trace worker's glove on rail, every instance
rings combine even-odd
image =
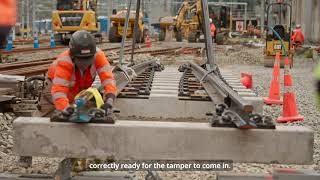
[[[107,94],[106,97],[105,103],[104,105],[105,115],[104,121],[107,123],[114,123],[115,121],[115,119],[113,113],[113,104],[115,97],[115,95],[113,94]]]
[[[67,117],[69,117],[76,111],[75,107],[71,106],[69,106],[65,108],[62,112],[63,115]]]
[[[61,121],[63,122],[65,121],[69,121],[69,119],[71,116],[75,111],[75,107],[71,106],[66,107],[63,111],[59,110],[54,110],[56,111],[52,114],[51,119],[51,121],[59,121],[57,122]]]

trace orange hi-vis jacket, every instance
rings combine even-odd
[[[214,24],[212,22],[210,25],[211,36],[214,37],[215,35],[216,28]]]
[[[301,30],[302,29],[296,29],[293,34],[291,38],[293,42],[298,43],[304,44],[304,36]]]
[[[16,0],[0,0],[0,26],[14,26],[16,23]]]
[[[97,48],[97,51],[95,55],[95,59],[93,64],[84,71],[82,76],[79,69],[75,65],[72,61],[69,50],[64,52],[60,54],[57,58],[50,66],[48,70],[48,78],[52,81],[52,85],[51,92],[54,104],[56,109],[60,110],[64,110],[68,105],[74,101],[74,97],[81,91],[90,87],[98,73],[102,86],[104,90],[105,95],[111,94],[115,96],[116,92],[116,84],[112,72],[112,68],[109,63],[103,51]]]

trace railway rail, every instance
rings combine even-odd
[[[11,75],[18,75],[29,76],[43,74],[47,72],[48,66],[55,59],[54,57],[52,58],[45,58],[37,60],[31,61],[24,61],[5,64],[1,64],[0,67],[0,74]],[[134,53],[137,54],[149,54],[153,56],[165,54],[165,55],[170,54],[174,54],[177,50],[182,48],[168,48],[166,49],[150,50],[138,51]],[[118,55],[117,57],[113,57],[107,58],[111,61],[115,61],[119,59]],[[105,49],[102,50],[106,51],[112,50],[116,50],[119,48],[109,48]],[[125,55],[126,54],[130,54],[130,49],[126,49]],[[128,45],[127,48],[129,47]]]
[[[59,49],[66,48],[65,46],[57,46],[54,48],[52,48],[48,46],[44,47],[41,47],[36,49],[34,48],[20,48],[14,49],[11,51],[1,51],[1,54],[6,55],[10,55],[24,53],[24,54],[29,53],[34,53],[42,51],[46,51],[55,50]]]
[[[45,47],[35,48],[32,47],[28,48],[18,48],[14,49],[11,51],[5,51],[3,50],[2,49],[1,54],[6,55],[10,55],[24,53],[24,54],[29,53],[36,53],[42,51],[48,51],[60,49],[65,48],[67,48],[67,46],[57,46],[54,48],[49,47],[51,46],[43,46]],[[116,50],[121,48],[119,47],[115,47],[113,48],[106,48],[102,50]],[[125,48],[131,47],[131,45],[126,45]],[[103,43],[98,43],[100,44],[105,43],[107,42],[101,42]],[[129,49],[127,49],[124,51],[129,51]],[[145,45],[144,45],[141,47],[145,47]]]

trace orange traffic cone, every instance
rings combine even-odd
[[[293,91],[293,83],[292,78],[290,74],[289,67],[290,69],[289,60],[287,56],[284,61],[285,68],[284,71],[284,93],[283,98],[284,102],[283,107],[283,115],[277,119],[277,122],[280,123],[284,123],[298,121],[303,121],[304,119],[304,117],[298,114],[297,109],[295,95]]]
[[[148,36],[150,35],[147,35],[146,40],[146,47],[149,48],[152,46],[150,37]]]
[[[280,53],[278,52],[277,51],[276,55],[273,72],[273,79],[271,82],[270,88],[269,91],[269,97],[264,98],[264,103],[268,105],[277,104],[282,104],[283,102],[280,97]]]
[[[241,77],[240,82],[248,89],[252,89],[253,80],[252,79],[252,74],[245,73],[241,73]]]

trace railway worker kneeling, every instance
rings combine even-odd
[[[55,61],[49,67],[45,83],[45,87],[41,95],[39,104],[40,108],[33,116],[38,116],[42,117],[51,115],[51,119],[58,119],[62,117],[61,121],[68,121],[71,115],[67,108],[73,108],[72,105],[76,95],[83,90],[90,88],[97,74],[101,81],[102,87],[104,91],[104,108],[106,116],[112,109],[114,100],[116,96],[116,84],[112,73],[112,69],[103,51],[97,48],[94,37],[88,32],[83,30],[81,30],[74,33],[71,38],[69,45],[69,49],[59,55]],[[19,161],[21,166],[30,167],[32,163],[32,157],[26,156],[21,156]],[[111,123],[109,118],[104,118]],[[112,118],[111,121],[115,122]]]
[[[59,55],[55,61],[49,66],[46,83],[46,86],[41,96],[40,104],[41,110],[37,116],[46,116],[48,112],[52,112],[52,110],[57,109],[53,115],[65,118],[66,121],[71,114],[67,110],[71,107],[75,97],[81,91],[91,87],[97,74],[100,78],[102,87],[104,91],[104,104],[103,108],[106,114],[112,110],[114,100],[116,96],[116,84],[112,73],[112,69],[103,51],[97,48],[94,37],[88,32],[81,29],[73,34],[70,40],[69,49]]]

